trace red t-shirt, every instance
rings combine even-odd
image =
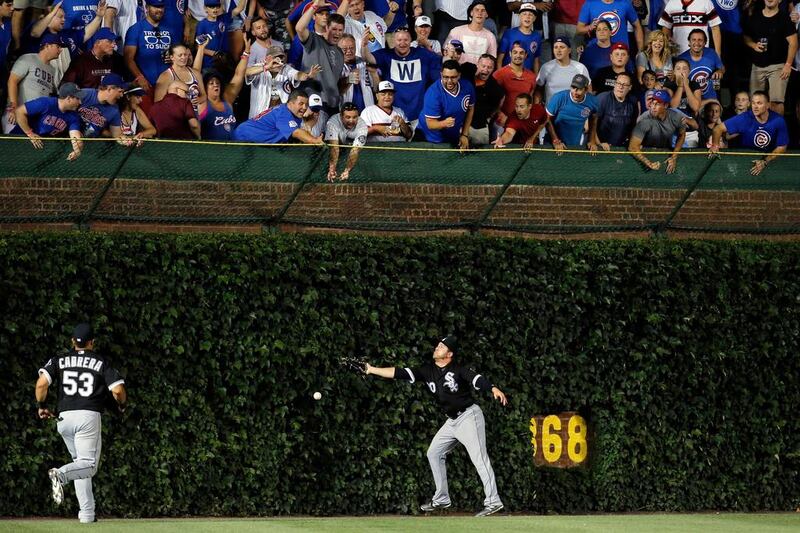
[[[158,136],[162,138],[183,139],[196,139],[189,126],[189,120],[197,117],[190,101],[175,94],[167,93],[162,100],[153,104],[150,112],[151,118],[158,132]]]
[[[549,19],[553,22],[568,24],[577,25],[579,13],[586,0],[558,0],[549,13]]]
[[[514,116],[515,102],[517,96],[523,93],[532,94],[536,86],[536,74],[529,70],[524,69],[520,77],[517,77],[510,65],[507,65],[496,71],[493,75],[498,84],[505,92],[505,98],[501,110],[506,116],[510,117]]]
[[[515,130],[515,134],[511,142],[517,144],[524,144],[536,130],[540,126],[547,120],[547,113],[544,105],[540,104],[533,104],[528,119],[521,120],[514,114],[510,116],[504,128],[510,128]]]
[[[80,88],[98,88],[102,77],[107,74],[112,73],[121,74],[127,71],[120,54],[113,54],[109,57],[102,60],[97,59],[91,52],[85,52],[72,61],[64,75],[61,83],[70,82],[76,83]]]

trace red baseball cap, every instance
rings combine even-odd
[[[624,50],[629,53],[629,47],[625,44],[621,42],[616,42],[618,43],[614,43],[611,47],[612,52],[616,50]]]

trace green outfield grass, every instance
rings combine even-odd
[[[274,532],[292,532],[337,533],[369,531],[379,532],[448,533],[489,532],[495,533],[518,532],[538,532],[547,533],[570,532],[594,533],[631,532],[655,533],[662,532],[743,533],[800,532],[800,513],[742,514],[668,514],[561,516],[498,516],[479,519],[461,516],[328,518],[223,519],[188,519],[102,520],[96,524],[82,525],[75,520],[48,520],[42,519],[0,520],[0,532],[29,532],[114,531],[139,533],[184,531],[193,533],[216,532],[234,533],[263,531]]]

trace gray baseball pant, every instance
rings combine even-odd
[[[485,420],[481,409],[476,403],[468,408],[456,419],[448,419],[435,435],[427,451],[427,455],[435,482],[436,492],[432,500],[434,504],[449,504],[450,500],[447,478],[446,465],[446,456],[459,442],[464,445],[482,481],[485,494],[484,507],[501,503],[497,488],[494,474],[486,448],[485,427]]]
[[[73,481],[80,509],[78,517],[81,522],[93,522],[95,518],[95,501],[93,496],[92,481],[91,477],[97,472],[101,451],[101,416],[99,412],[83,410],[61,412],[57,427],[74,461],[59,468],[59,478],[64,485]]]

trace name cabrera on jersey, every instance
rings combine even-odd
[[[472,397],[471,390],[491,390],[492,385],[486,378],[470,369],[451,362],[446,366],[440,368],[433,363],[429,363],[417,368],[396,368],[394,378],[400,380],[406,380],[412,383],[422,381],[437,400],[440,406],[450,418],[457,418],[459,414],[474,403]]]
[[[39,370],[39,374],[45,376],[49,384],[58,383],[58,411],[86,410],[102,412],[108,391],[125,382],[117,370],[110,367],[105,359],[94,352],[86,350],[73,350],[52,358]]]

